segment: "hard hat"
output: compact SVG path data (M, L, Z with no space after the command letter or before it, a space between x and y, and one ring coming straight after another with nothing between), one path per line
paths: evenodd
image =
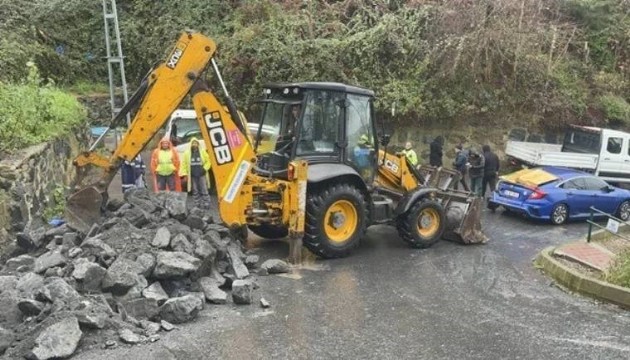
M362 134L358 142L360 144L365 144L369 143L369 139L367 135L368 134Z

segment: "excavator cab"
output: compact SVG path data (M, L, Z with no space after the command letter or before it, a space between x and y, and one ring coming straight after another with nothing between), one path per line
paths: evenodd
M281 176L290 161L297 158L308 161L309 165L320 164L343 164L354 170L365 184L371 183L376 173L378 148L375 136L375 125L373 121L372 100L375 94L367 89L335 83L291 83L287 84L270 84L265 86L264 91L265 97L262 101L264 105L256 139L264 138L266 132L272 131L271 142L264 145L266 151L261 151L261 142L256 142L255 146L258 157L258 169Z

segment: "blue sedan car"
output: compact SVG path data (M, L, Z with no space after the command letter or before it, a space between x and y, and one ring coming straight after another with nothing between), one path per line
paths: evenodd
M587 218L590 214L590 206L617 217L622 220L627 221L630 217L630 191L614 187L599 178L587 173L571 169L555 167L538 168L521 170L502 177L487 204L489 209L494 210L500 206L508 210L526 215L531 218L548 220L555 224L561 224L571 219Z

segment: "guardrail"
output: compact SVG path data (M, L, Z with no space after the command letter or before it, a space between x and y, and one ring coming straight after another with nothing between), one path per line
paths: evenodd
M587 238L587 242L591 242L591 237L593 226L596 226L597 228L605 230L609 233L615 236L625 240L630 241L630 238L625 237L618 234L618 228L620 224L630 225L629 223L615 217L596 208L592 206L589 208L590 212L589 220L588 218L587 222L589 226ZM593 221L595 213L608 217L607 225L603 226Z

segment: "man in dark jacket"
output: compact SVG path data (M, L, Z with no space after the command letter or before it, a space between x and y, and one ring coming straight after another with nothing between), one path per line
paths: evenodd
M442 136L438 136L431 142L430 147L430 165L436 167L442 167L443 146L444 140Z
M463 187L465 191L470 191L470 190L466 182L468 158L468 152L464 150L462 145L458 144L456 147L456 158L454 164L455 169L460 172L460 183ZM460 187L456 184L456 190Z
M485 161L484 167L484 171L482 196L485 197L487 187L489 184L491 192L495 190L496 186L499 169L499 160L497 156L491 149L489 145L483 145L483 154Z
M471 165L469 171L470 183L471 191L477 196L482 196L482 188L484 173L485 162L485 158L475 149L471 149L469 157L469 161Z

